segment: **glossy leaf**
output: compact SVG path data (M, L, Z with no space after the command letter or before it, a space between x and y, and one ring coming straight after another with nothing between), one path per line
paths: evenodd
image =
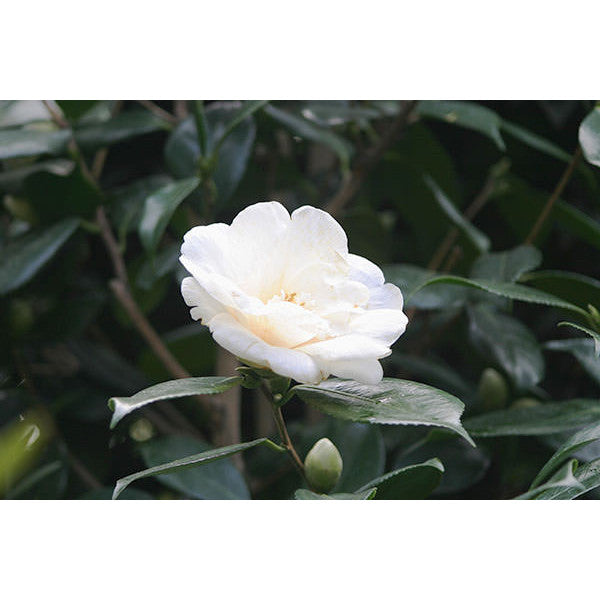
M530 389L542 380L544 373L544 360L537 341L529 329L522 323L513 317L499 312L483 304L479 304L469 308L469 332L471 340L480 351L490 358L508 374L517 388L525 390Z
M286 451L266 438L262 438L249 442L208 450L189 456L153 466L147 469L122 478L117 481L113 494L113 499L117 499L124 489L134 481L148 477L166 475L178 472L196 466L205 465L218 460L223 459L253 447L261 445L269 447L279 452ZM176 483L172 479L168 479L169 483L174 486L178 484L180 491L183 486L180 482ZM185 493L191 491L186 487Z
M376 489L371 488L360 492L352 493L340 493L327 495L325 494L319 494L306 489L297 489L294 495L295 500L372 500L376 495Z
M444 472L444 466L438 459L434 458L423 463L404 467L385 474L378 478L371 481L361 488L358 492L373 488L377 489L375 500L382 500L426 499L439 483Z
M585 489L575 476L575 470L578 464L578 460L571 460L566 464L547 482L529 490L515 499L521 500L536 499L551 499L542 497L546 494L551 495L568 489L575 490L580 493L584 493Z
M303 384L293 388L296 394L304 401L326 414L345 420L394 425L424 425L448 428L471 441L469 436L460 423L460 417L464 409L464 404L452 395L427 385L398 379L384 378L381 383L374 385L365 385L350 380L330 379L317 385Z
M600 459L581 465L575 470L574 476L578 483L565 486L556 485L551 488L544 491L535 497L536 500L567 500L576 498L599 487L600 487Z
M533 246L519 246L511 250L500 252L489 253L480 255L474 263L471 270L470 275L473 279L481 279L489 281L512 282L516 282L523 274L536 268L540 265L542 258L540 251Z
M585 310L573 304L564 301L552 295L542 291L512 282L505 282L491 281L479 279L470 279L458 276L446 275L441 275L433 278L427 281L412 291L411 295L415 295L422 289L430 285L445 284L452 284L469 287L485 291L496 295L515 300L561 308L584 315L587 314Z
M479 252L484 252L488 250L490 246L490 241L488 237L480 231L457 210L457 209L431 177L426 176L425 180L427 185L431 190L438 204L448 218L473 244L477 248Z
M6 130L0 131L0 160L48 154L49 155L59 155L66 151L68 141L71 135L69 131L63 130L46 131L18 129L16 130Z
M4 247L0 255L0 295L5 294L23 285L35 276L38 272L58 251L75 231L79 224L79 220L70 218L61 221L41 231L34 231L18 239Z
M173 214L177 208L200 184L199 178L191 177L186 179L168 184L150 195L145 201L139 226L139 235L142 242L147 251L154 252Z
M418 111L422 116L436 118L450 124L454 124L480 132L490 138L500 150L505 151L505 145L500 132L501 118L493 111L481 105L471 102L449 101L421 101L418 106Z
M597 106L591 111L581 124L579 131L579 141L584 155L587 161L596 166L600 166L600 107Z
M600 424L595 424L578 431L574 434L557 450L544 466L531 484L531 488L537 487L557 470L567 459L575 454L580 449L596 441L600 440Z
M149 404L157 401L204 394L215 394L223 392L242 382L242 377L194 377L185 379L178 379L161 383L145 389L130 397L114 397L109 399L108 404L110 409L114 412L110 425L113 429L122 418L131 412Z
M553 340L545 343L544 348L551 351L568 352L573 355L588 374L600 385L600 360L598 356L598 346L600 342L592 339L580 338L572 338L574 339ZM569 325L579 329L579 326L570 323ZM599 335L589 330L591 334Z
M507 409L488 413L466 419L464 425L468 432L475 437L521 436L542 435L571 430L596 423L600 418L600 400L584 399L576 399L559 402L549 402L534 406Z
M343 168L347 168L349 164L352 153L352 147L348 141L327 129L320 128L310 121L302 117L276 107L272 105L269 105L264 108L266 114L283 125L288 128L294 133L304 139L310 140L328 147L337 155Z

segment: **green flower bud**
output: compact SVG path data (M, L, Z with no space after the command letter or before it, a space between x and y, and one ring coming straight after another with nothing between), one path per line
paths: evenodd
M305 463L305 474L308 482L313 490L320 493L328 493L333 489L339 480L343 467L343 463L341 455L335 445L327 438L323 438L318 440L306 456Z
M511 409L516 408L525 408L534 407L539 405L542 403L538 399L531 397L523 397L516 400L512 403L510 407Z
M509 396L509 389L505 379L499 372L492 368L486 368L482 373L478 387L478 394L482 402L485 411L490 411L502 409L506 406Z

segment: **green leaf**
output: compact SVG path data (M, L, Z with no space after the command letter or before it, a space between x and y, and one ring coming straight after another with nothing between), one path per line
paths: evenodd
M566 489L576 490L582 493L586 490L575 476L575 470L578 464L578 460L571 460L563 467L547 482L522 494L515 499L519 500L536 499L552 499L550 498L543 498L542 495L550 493L551 495L559 491L564 491Z
M405 300L405 305L408 309L412 307L424 310L430 310L452 308L456 308L463 305L468 297L468 291L456 285L441 285L430 288L426 286L429 281L437 277L436 273L415 265L403 264L387 265L382 268L387 281L399 287Z
M521 436L542 435L571 430L596 423L600 417L600 401L589 399L576 399L558 402L549 402L535 406L508 409L491 412L464 420L464 427L475 437Z
M89 125L82 125L74 130L75 139L80 147L86 151L91 151L125 141L138 136L170 128L168 123L146 110L130 110L119 114L105 122Z
M111 487L102 487L102 488L91 490L85 493L78 498L80 500L111 500L113 491ZM154 500L153 496L146 492L135 488L127 488L120 496L119 500Z
M71 134L68 130L47 131L19 129L17 130L10 130L0 131L0 160L41 155L45 154L54 155L58 155L66 151L68 141Z
M144 478L175 473L194 466L205 465L214 461L225 458L259 445L266 446L280 452L286 452L284 449L266 438L261 438L253 441L200 452L200 453L153 466L147 469L127 476L118 480L113 493L113 499L117 499L124 489L134 481ZM179 480L176 484L173 479L169 479L169 484L173 486L178 485L180 490L183 486ZM186 488L185 494L190 491Z
M560 147L546 139L534 133L506 120L502 120L501 126L502 131L507 133L527 145L539 151L564 162L570 162L571 156Z
M256 134L256 126L251 115L239 123L227 136L219 148L216 166L212 174L217 190L219 202L225 203L235 191L245 172L250 157ZM196 175L198 171L199 160L202 156L199 146L194 118L190 117L180 123L171 134L165 146L165 159L169 169L178 180ZM231 105L215 104L206 109L205 113L207 141L207 158L216 148L228 125L239 111L239 102Z
M600 107L596 106L588 115L581 124L579 131L579 142L586 160L590 163L596 166L600 166Z
M469 334L474 345L483 353L489 357L507 373L517 388L525 390L532 389L544 376L544 361L538 342L528 328L518 320L508 315L500 313L485 304L479 304L469 308Z
M302 117L287 111L282 110L272 105L267 105L264 110L266 114L286 127L300 137L328 147L338 156L343 170L348 168L353 150L351 144L345 139L329 130L317 126L312 122Z
M423 463L404 467L385 474L371 481L357 491L358 492L373 488L377 489L375 500L426 499L438 485L444 472L444 466L438 459L434 458Z
M76 121L92 108L98 101L96 100L57 100L56 102L65 116L70 121Z
M473 264L470 274L473 279L481 279L489 281L516 282L523 274L536 268L540 265L542 258L541 252L537 248L527 245L523 245L507 251L490 253L480 255Z
M579 466L574 473L577 483L572 485L563 486L555 485L550 489L546 489L534 499L541 500L567 500L576 498L600 486L600 459Z
M458 211L454 205L434 181L430 176L425 176L425 182L431 190L438 204L448 218L473 244L480 252L486 252L489 248L491 243L488 237L480 231Z
M231 460L226 459L218 462L204 464L202 468L178 470L173 470L167 473L155 474L156 478L164 485L190 497L200 499L249 499L250 495L244 479ZM140 453L147 467L152 468L158 467L182 457L197 456L202 453L216 451L211 446L202 440L180 435L170 435L157 439L153 439L140 445Z
M2 100L0 103L0 128L10 127L14 127L27 124L36 121L50 121L50 116L48 111L42 101L29 101L31 100L16 101Z
M214 151L218 153L221 147L227 138L232 132L233 130L250 116L267 104L269 101L245 101L242 107L227 124L223 133L216 143Z
M600 424L595 424L591 426L578 431L566 440L562 446L561 445L540 471L532 483L530 490L538 486L555 472L567 459L575 454L579 449L588 445L600 439Z
M168 184L150 195L145 202L138 230L141 241L147 251L154 252L175 210L200 184L199 178L191 177L186 179Z
M304 401L326 414L345 420L394 425L427 425L447 428L472 441L460 423L460 417L464 409L464 404L452 395L427 385L398 379L384 378L381 383L374 385L364 385L351 380L329 379L317 385L305 384L296 386L292 389Z
M557 324L557 326L567 326L572 327L585 333L590 336L594 344L594 354L597 359L600 355L600 334L588 328L575 323L565 321Z
M588 331L598 337L598 339L575 338L571 339L553 340L545 343L544 348L551 351L562 351L571 353L588 374L600 385L600 361L598 357L598 347L600 344L600 336L594 332ZM581 327L570 323L566 324L578 329Z
M587 315L586 311L575 305L564 301L552 295L542 291L522 285L510 282L505 282L491 281L479 279L469 279L459 276L444 275L437 276L423 283L411 292L411 297L427 286L441 284L454 284L473 288L481 290L504 297L515 300L561 308L583 315Z
M157 401L204 394L214 394L221 393L241 383L242 377L193 377L184 379L178 379L165 382L147 388L130 397L114 397L109 399L108 406L114 412L110 426L112 430L122 418L131 412L149 404Z
M297 489L294 496L295 500L372 500L376 494L377 489L368 489L361 492L351 493L340 493L328 495L324 494L319 494L306 489Z
M506 149L500 132L501 118L493 111L483 106L471 102L449 101L421 101L418 106L418 112L423 116L437 119L477 131L490 138L502 152Z
M23 285L33 278L36 274L58 251L79 226L79 220L71 218L61 221L41 231L33 231L9 244L3 248L0 257L0 295L5 294Z

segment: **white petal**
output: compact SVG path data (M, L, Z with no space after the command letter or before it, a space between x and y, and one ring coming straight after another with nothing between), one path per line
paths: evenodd
M352 280L358 281L370 288L374 288L382 286L385 280L384 275L380 268L366 258L352 254L348 254L348 262L350 266L350 273L349 275Z
M236 356L250 363L269 368L276 373L303 383L317 383L322 380L323 376L315 361L310 357L299 351L271 346L240 325L231 315L223 313L213 318L210 323L210 328L216 342Z
M192 277L187 277L182 280L181 290L184 300L189 307L192 307L191 315L194 320L200 319L205 323L218 314L225 310L222 304L218 302L204 290L196 280Z
M403 297L399 288L393 284L387 283L380 287L372 289L367 308L370 309L388 309L403 310Z
M328 363L327 367L333 375L342 378L352 379L360 383L370 385L374 385L380 382L383 376L383 370L379 362L373 359L368 360L340 361Z
M362 335L350 334L334 338L301 346L297 348L321 361L339 361L356 360L374 358L382 358L391 354L391 351L386 345Z
M369 310L353 317L350 324L350 330L354 333L363 335L372 338L381 342L388 346L394 343L405 331L408 319L402 311L390 309L377 309L375 310Z

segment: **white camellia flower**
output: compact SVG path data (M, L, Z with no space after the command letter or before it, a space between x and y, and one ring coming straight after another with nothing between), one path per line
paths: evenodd
M182 293L193 318L208 326L216 342L247 364L269 368L274 372L302 383L318 383L331 374L369 384L379 383L384 373L378 360L391 354L390 347L405 330L408 319L403 312L403 297L396 285L385 283L382 271L369 260L349 253L346 235L342 228L327 212L305 205L291 214L279 202L264 202L250 206L239 213L230 226L220 223L195 227L184 236L180 260L191 276L182 281Z

